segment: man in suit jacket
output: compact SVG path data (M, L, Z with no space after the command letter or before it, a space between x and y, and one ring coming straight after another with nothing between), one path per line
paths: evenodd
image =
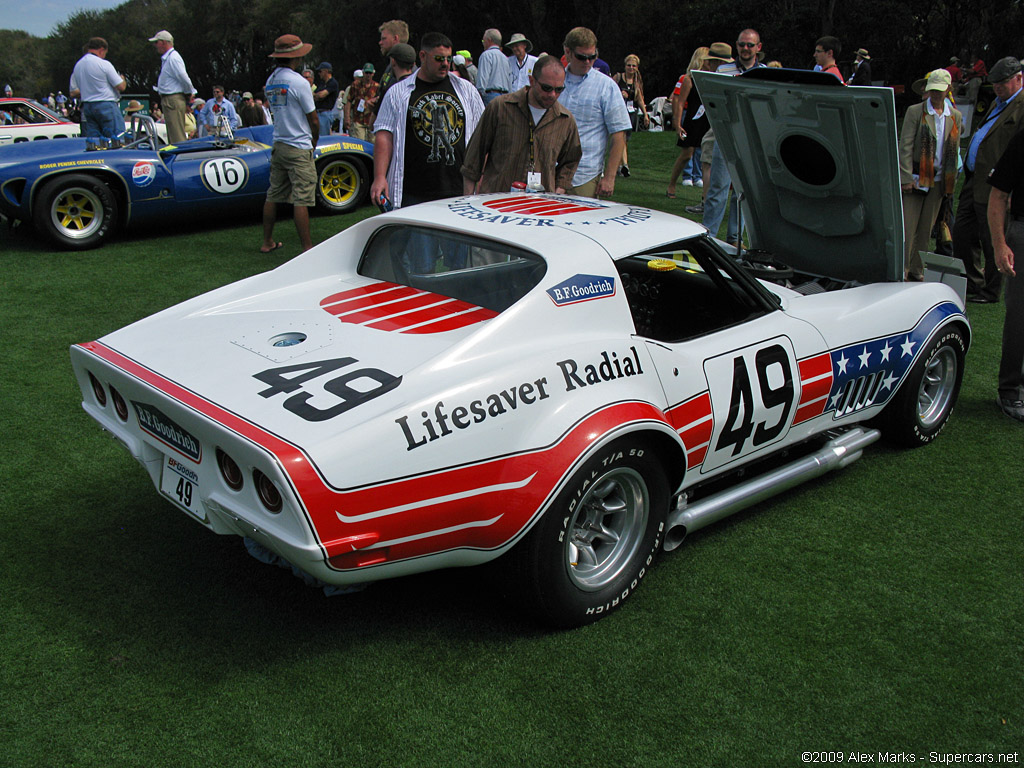
M964 262L968 278L968 295L970 301L978 303L992 303L1000 301L1001 276L995 261L990 232L987 221L987 206L990 187L985 181L1013 137L1024 125L1024 99L1021 95L1022 78L1020 61L1014 57L1005 57L997 62L990 71L989 78L997 97L983 120L973 132L965 164L965 181L962 188L953 231L954 256ZM980 240L983 256L981 269L975 260L975 245Z
M927 250L931 232L943 199L953 193L958 173L959 140L962 127L962 116L947 100L952 84L950 74L944 69L937 69L929 74L923 90L926 99L908 109L904 119L899 142L899 159L904 218L905 250L905 279L923 281L923 265L919 251Z
M866 49L861 48L856 51L855 56L854 69L848 83L849 85L864 86L870 86L872 83L871 74L870 55Z

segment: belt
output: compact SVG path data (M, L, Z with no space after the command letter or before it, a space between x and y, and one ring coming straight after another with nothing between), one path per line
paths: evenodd
M483 92L488 93L497 93L501 94L508 93L508 91L504 89L487 89Z

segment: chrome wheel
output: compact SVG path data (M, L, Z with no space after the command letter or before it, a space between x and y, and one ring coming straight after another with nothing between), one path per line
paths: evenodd
M566 564L571 581L582 590L589 591L601 590L614 580L632 563L644 537L650 510L650 501L647 486L642 476L633 468L621 467L607 472L592 483L577 505L575 515L568 528L565 550Z
M917 414L922 426L927 429L942 421L951 407L957 388L959 366L957 356L950 346L941 346L927 362L918 392L917 401Z
M83 240L95 235L105 221L103 201L92 189L75 186L66 188L55 197L50 206L50 219L53 227L66 237L73 240Z

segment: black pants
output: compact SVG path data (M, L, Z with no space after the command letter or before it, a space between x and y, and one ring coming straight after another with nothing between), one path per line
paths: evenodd
M974 202L974 184L980 180L972 176L964 184L961 191L952 234L953 242L953 255L964 263L968 282L967 291L969 295L976 295L994 302L1000 300L1001 276L995 263L992 243L987 220L987 204ZM979 242L983 259L983 271L978 268L975 259ZM987 183L984 179L979 183Z

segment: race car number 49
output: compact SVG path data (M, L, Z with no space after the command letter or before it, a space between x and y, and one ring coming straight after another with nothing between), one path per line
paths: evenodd
M200 519L205 519L201 509L198 474L193 470L172 457L168 455L163 472L161 486L161 491L178 504Z

